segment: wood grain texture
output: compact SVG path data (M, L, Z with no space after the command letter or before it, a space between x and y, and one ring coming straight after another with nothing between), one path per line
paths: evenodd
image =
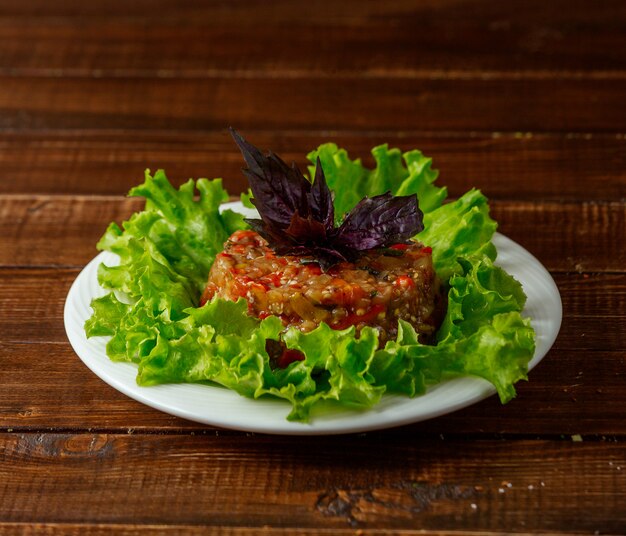
M311 133L291 133L252 131L249 137L259 147L272 150L289 162L296 161L303 170L307 164L306 153L320 144L331 140L349 151L352 158L361 158L369 167L374 165L369 149L384 142L407 151L416 147L433 158L433 166L440 171L439 183L447 186L453 198L477 185L490 199L509 199L535 201L617 200L626 198L626 138L621 135L562 135L489 133L349 133L345 132ZM191 177L223 177L226 188L235 195L247 189L247 183L241 171L243 160L226 132L191 133L143 131L139 133L22 133L0 134L0 193L101 194L125 195L131 187L142 181L145 168L165 169L171 181L177 185Z
M207 0L169 1L0 0L0 534L168 534L395 535L592 534L626 534L626 353L626 83L626 3L616 0L594 3L560 0L427 0L276 2ZM306 151L329 138L370 163L369 148L385 141L405 149L418 147L431 156L453 198L475 185L487 194L501 231L531 251L552 271L563 297L564 323L553 349L518 389L518 397L503 407L495 397L431 421L374 433L324 438L274 437L221 430L172 417L131 400L105 384L84 366L66 341L61 317L65 296L80 268L96 254L95 243L110 221L123 221L142 204L121 196L142 178L144 168L165 168L176 185L190 177L222 175L232 194L244 189L240 158L224 130L232 124L256 144L303 164Z
M360 528L356 530L352 528L300 528L292 527L286 528L266 526L258 527L214 526L203 525L199 526L184 525L138 524L52 523L6 523L0 522L0 532L6 536L40 535L53 536L59 535L80 536L107 536L111 534L120 534L129 536L149 534L194 534L229 536L251 536L260 534L270 536L315 536L320 535L341 536L458 536L458 531L450 531L415 529L382 529ZM485 536L493 533L489 531L464 531L463 534L469 536ZM516 536L529 536L533 533L516 532Z
M145 76L194 77L241 74L273 77L332 76L339 72L358 77L476 77L578 77L591 74L601 77L626 75L622 28L626 22L626 11L621 1L604 2L590 10L585 2L543 2L539 0L494 3L487 0L432 2L389 1L382 6L374 2L346 1L341 3L328 1L294 5L284 1L267 5L249 0L226 6L219 2L189 2L175 8L165 2L135 2L133 6L75 2L54 3L40 2L16 6L14 2L4 2L0 10L0 73L13 75L64 76Z
M243 131L254 129L307 131L348 129L397 131L401 130L424 131L548 131L586 132L590 130L623 133L626 129L626 109L623 105L626 79L607 79L600 84L592 79L569 80L549 79L478 80L414 79L389 78L384 81L338 76L331 79L281 79L248 77L232 78L216 77L201 79L143 78L66 78L0 77L0 130L135 130L152 129L202 131L220 129L231 125Z
M626 435L622 409L626 404L626 356L623 352L626 342L626 274L561 274L555 278L563 296L564 314L563 326L553 349L544 360L530 375L530 381L518 384L518 398L504 407L494 398L459 412L425 423L402 429L401 435L425 432L435 433L542 434L584 434ZM86 368L67 344L63 325L62 314L66 293L78 271L74 270L5 270L0 270L0 310L11 311L0 326L0 384L5 389L0 404L0 428L33 429L60 428L64 429L151 430L203 430L208 427L189 423L155 411L134 402L107 386Z
M0 266L83 266L96 254L95 245L109 223L114 220L119 223L141 208L142 200L113 197L1 195L0 200ZM550 271L587 272L623 271L626 266L626 252L623 246L626 235L625 219L626 207L623 203L561 203L551 202L543 203L495 201L490 204L493 217L499 222L499 230L533 253Z
M469 435L484 434L492 437L497 434L508 434L511 439L533 435L545 437L580 434L584 436L626 436L623 411L626 400L626 356L620 351L552 350L538 367L529 374L529 381L517 384L518 398L504 406L494 397L460 411L428 421L385 431L385 435L419 439L424 434ZM128 398L107 385L88 370L66 343L19 344L2 342L0 378L3 386L3 395L0 401L0 429L7 431L49 431L54 430L170 433L207 432L215 427L190 422L159 412ZM290 408L285 404L285 417Z
M376 528L444 530L535 531L610 532L621 533L626 527L626 449L619 443L581 443L522 440L505 445L498 441L410 441L378 436L350 437L339 442L332 438L274 438L238 436L190 437L52 433L48 434L0 434L0 496L0 517L10 522L74 523L87 517L94 523L119 523L259 526L340 529ZM375 452L377 464L370 463Z

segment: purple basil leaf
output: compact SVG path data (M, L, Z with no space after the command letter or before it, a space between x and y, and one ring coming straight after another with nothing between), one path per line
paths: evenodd
M406 241L413 236L423 230L422 213L418 206L416 195L395 197L389 192L370 198L366 197L351 210L339 228L332 245L338 248L347 248L361 251L376 248L384 247Z
M323 223L327 231L333 230L334 224L334 206L331 192L327 184L319 156L317 157L315 176L309 197L310 199L311 214L314 218Z
M251 226L251 228L272 245L285 241L284 231L259 219L244 219L245 222Z
M250 219L244 220L280 255L294 255L310 257L317 261L324 270L341 261L355 262L362 251L385 247L408 240L423 229L422 213L419 209L416 195L396 198L389 193L370 198L365 198L348 214L340 227L335 229L333 199L319 159L317 160L315 177L313 185L305 178L295 164L291 168L277 155L270 153L266 156L231 128L231 134L241 150L248 167L244 172L248 178L253 195L253 201L259 212L261 219Z
M289 226L284 232L297 243L300 244L322 244L327 240L326 229L323 223L315 219L311 216L304 218L296 211L293 215Z
M310 246L290 246L282 245L275 248L275 252L280 255L291 255L301 257L312 257L320 266L325 271L339 262L351 260L335 249L318 246L308 247Z
M235 130L231 128L231 134L239 147L248 166L244 171L248 179L253 195L253 201L263 220L285 228L290 224L293 213L297 210L301 213L308 213L307 196L311 188L311 184L296 167L290 168L276 155L265 156L255 147L243 139Z
M311 189L311 184L304 176L295 164L290 167L276 154L269 152L267 158L271 172L270 175L270 180L278 181L279 185L281 181L287 186L280 192L284 199L293 209L303 214L308 212L308 207L307 196Z

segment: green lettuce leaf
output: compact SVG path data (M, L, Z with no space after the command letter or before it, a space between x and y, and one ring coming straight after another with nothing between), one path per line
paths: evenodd
M497 227L496 222L490 218L487 198L478 190L472 189L457 200L442 206L424 215L424 231L418 234L416 238L433 249L433 261L437 274L444 281L454 274L462 272L462 266L458 259L468 256L486 256L492 260L496 259L496 251L491 241Z
M452 339L461 339L469 336L476 332L484 325L492 321L495 316L502 313L521 311L526 301L526 297L519 282L500 268L494 265L488 256L458 259L459 264L463 266L463 274L450 277L449 284L448 305L447 314L437 334L439 342L446 342Z
M528 319L523 319L518 311L496 314L491 321L483 325L470 335L455 342L437 346L442 362L442 372L449 375L472 375L481 377L491 382L496 388L502 403L510 401L516 394L514 385L518 380L527 379L528 363L535 351L534 332Z
M246 192L242 192L240 195L240 200L244 207L249 208L254 210L255 206L252 202L253 195L251 190L249 187Z
M234 230L244 228L243 217L230 211L220 214L219 209L220 204L228 200L228 193L223 189L221 179L212 180L200 179L196 182L191 179L177 190L171 186L163 171L159 169L152 178L147 170L144 184L131 189L129 196L142 196L146 198L146 211L140 214L139 221L130 220L128 224L128 234L140 238L144 237L152 241L159 254L168 261L176 272L192 280L200 291L206 282L206 276L217 254L223 249L223 244ZM200 195L198 202L194 198L196 188Z
M372 154L376 162L376 167L371 170L364 167L359 159L351 160L345 150L332 143L325 143L306 156L314 164L319 156L330 189L336 194L334 199L336 218L339 222L364 196L370 197L390 191L395 195L417 195L420 208L424 213L430 212L441 205L447 194L446 187L437 187L433 184L438 175L438 171L431 169L432 159L426 157L417 149L402 154L398 148L389 149L387 143L372 149ZM309 167L309 173L312 178L315 174L315 165Z
M534 353L534 332L528 319L523 319L520 313L526 299L520 284L514 278L492 263L488 257L463 259L464 274L454 276L450 281L447 314L438 332L438 344L434 346L420 344L417 340L417 335L411 325L401 319L397 339L386 344L385 348L377 352L371 371L379 383L387 386L388 390L412 396L424 393L428 385L440 382L446 377L464 375L480 376L494 384L503 403L516 396L513 384L522 379L526 379L527 366Z
M231 211L219 212L219 205L229 197L218 179L211 181L200 179L196 183L189 181L177 190L173 188L162 171L158 171L153 178L147 170L145 183L131 190L131 195L143 195L147 198L145 211L134 214L121 228L115 223L111 224L98 244L98 249L109 251L119 256L120 261L118 266L101 265L98 270L98 279L101 286L115 291L124 298L124 304L113 293L93 302L94 314L85 326L89 336L108 335L112 337L107 346L107 353L112 359L138 362L157 345L159 334L169 338L179 336L182 332L175 322L186 317L185 310L196 307L208 273L216 254L223 250L223 243L234 230L244 228L243 218ZM199 193L199 200L194 199L195 186Z
M306 334L292 328L285 332L279 318L258 319L248 316L245 301L233 302L217 299L197 308L211 265L231 232L247 227L240 215L228 210L220 212L219 205L229 198L219 179L190 181L175 190L162 171L146 175L144 184L132 189L130 194L146 197L146 207L121 226L111 223L97 247L119 255L119 265L99 267L98 282L111 293L92 302L93 316L84 324L87 336L108 336L107 353L112 360L133 362L138 365L137 383L144 386L176 382L212 382L252 398L271 396L287 400L291 405L290 420L306 422L323 401L363 410L374 406L386 392L415 396L425 393L429 386L452 376L473 375L488 379L496 388L503 403L515 396L514 383L526 378L527 366L534 352L534 333L528 320L520 316L526 298L518 281L492 263L497 255L491 240L497 225L490 217L486 197L473 189L454 202L442 205L447 189L434 186L438 173L431 169L431 160L415 150L403 154L382 144L372 150L377 167L369 169L330 142L309 154L312 163L319 156L331 187L338 219L364 196L374 196L389 190L398 195L416 194L424 211L425 230L416 237L433 249L434 265L448 292L448 309L434 345L420 345L412 325L400 320L397 338L380 349L376 330L366 327L356 339L354 329L334 330L324 324ZM283 369L273 367L266 349L266 340L282 340L288 348L300 350L306 358Z

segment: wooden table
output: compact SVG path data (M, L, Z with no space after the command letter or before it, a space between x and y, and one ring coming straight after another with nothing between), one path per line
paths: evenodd
M622 2L445 0L436 1L184 2L139 0L135 2L1 0L0 17L0 533L17 534L39 531L49 534L153 533L296 534L493 534L499 531L626 534L626 73L626 4ZM214 429L151 410L108 387L85 367L67 343L61 314L69 285L96 251L94 245L110 220L122 221L140 206L123 195L142 178L144 168L164 168L177 185L189 177L222 176L232 194L242 190L241 158L224 130L232 124L255 142L303 165L306 151L330 139L371 163L369 148L384 141L404 149L417 147L433 157L453 197L476 185L488 195L501 231L527 248L551 271L563 295L564 321L557 343L506 407L494 399L431 421L375 433L319 438L276 437Z

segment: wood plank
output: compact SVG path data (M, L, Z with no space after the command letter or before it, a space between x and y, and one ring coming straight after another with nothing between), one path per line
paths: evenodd
M626 435L623 412L626 401L625 355L622 350L626 345L626 275L578 275L557 275L557 283L562 292L565 315L561 331L554 348L530 376L530 381L518 384L518 398L504 407L494 397L472 407L436 420L401 429L400 435L425 433L449 433L574 434ZM0 428L41 429L53 428L71 429L204 430L208 427L186 422L150 409L132 401L103 383L85 367L67 344L62 321L62 310L67 289L76 274L75 270L6 270L0 270L0 310L9 311L0 327L0 383L3 387L3 396L0 402Z
M541 16L555 20L568 21L583 19L591 26L601 26L601 30L616 24L624 12L624 6L616 0L609 0L595 10L584 11L584 7L576 3L565 4L563 0L556 0L547 6L536 0L513 0L506 6L493 5L485 0L465 0L461 3L480 11L459 10L459 0L416 1L412 0L391 0L384 5L377 2L362 2L351 0L335 3L330 0L317 0L314 4L284 0L275 0L271 9L253 0L240 0L235 6L225 5L219 0L189 0L180 6L174 6L166 0L137 0L128 6L113 5L105 0L93 0L87 4L78 0L67 0L53 4L44 0L32 0L22 3L16 3L9 0L0 0L0 17L60 18L69 17L84 21L91 19L105 20L142 19L153 21L168 21L174 24L193 23L200 25L215 25L238 22L251 24L258 23L261 16L267 24L275 24L302 19L302 23L331 25L360 24L383 18L392 22L401 22L404 17L420 14L435 16L438 10L448 12L451 24L493 15L498 17L513 13L519 22L545 21ZM242 14L249 14L249 19L241 21ZM565 13L562 6L569 6L569 10ZM335 16L329 19L331 13Z
M449 531L414 529L378 529L362 528L357 530L350 528L339 528L327 529L319 528L273 527L266 525L259 527L211 526L204 525L200 526L185 525L129 524L51 523L6 523L0 522L0 531L4 536L45 535L54 536L59 535L68 536L107 536L111 534L122 534L130 536L148 534L194 534L228 536L247 536L261 534L269 536L315 536L319 535L342 536L409 536L458 536L458 531ZM486 536L494 534L490 531L462 531L465 536ZM517 536L529 536L533 533L515 532Z
M0 9L0 73L16 75L61 76L178 76L195 77L239 74L286 77L327 76L345 72L358 77L402 76L413 77L583 76L589 72L599 76L626 75L622 28L626 22L624 3L613 0L591 10L584 3L528 1L518 0L503 4L480 0L466 1L460 9L458 2L385 2L384 6L355 0L339 3L328 0L314 3L274 2L270 10L265 4L248 1L224 7L217 2L189 3L175 8L164 2L138 2L124 7L101 4L32 2L16 6L14 2L4 2Z
M415 133L351 133L343 132L321 133L261 132L251 132L250 139L260 147L272 150L290 162L295 160L302 169L307 165L306 153L320 144L331 140L348 150L353 159L359 157L369 166L374 165L369 149L384 142L404 150L418 148L433 158L435 168L440 170L440 183L448 186L450 195L455 198L477 184L489 198L497 199L571 201L580 200L616 200L626 196L626 138L622 135L475 134ZM248 188L241 170L243 159L226 132L191 133L187 132L153 133L145 130L139 134L119 133L112 135L101 133L78 134L57 132L42 134L37 132L0 134L0 193L101 194L124 195L131 187L142 181L144 168L165 169L171 181L177 185L190 177L223 177L225 186L235 195Z
M247 77L225 79L218 76L204 79L112 78L58 78L0 77L0 130L40 130L79 129L83 130L152 129L204 131L222 129L231 124L244 132L252 129L325 130L351 129L366 130L498 131L577 132L593 130L622 133L626 130L626 109L623 105L626 80L612 79L603 81L543 79L537 80L478 80L362 79L337 76L333 78L274 79Z
M552 437L573 434L609 436L626 436L623 412L626 401L625 357L622 351L566 350L555 349L551 351L540 365L529 374L529 381L517 384L518 397L503 407L496 396L460 411L428 421L390 430L386 433L403 437L411 436L417 439L424 434L490 434L507 434L525 437L532 435ZM0 429L9 431L92 430L127 432L191 432L211 434L214 427L186 421L152 409L128 398L100 380L79 360L67 343L22 344L2 342L0 378L3 386L3 396L0 402Z
M560 336L556 342L556 348L565 351L586 350L611 351L626 348L626 274L555 274L555 279L561 293L565 313ZM66 337L62 322L64 302L70 286L78 273L77 269L6 269L0 269L0 310L11 312L0 325L0 341L18 343L38 342L65 343Z
M577 443L553 441L401 441L380 436L306 439L253 437L239 436L202 437L109 435L105 434L1 434L0 439L0 494L5 497L0 506L0 514L5 522L73 523L87 518L94 523L186 524L190 525L344 529L374 528L489 531L622 532L626 526L626 449L619 443ZM377 464L370 463L375 452Z
M0 266L82 266L96 254L95 245L110 221L120 222L142 207L141 200L117 198L2 195L0 199ZM626 251L622 246L626 238L626 205L622 203L544 203L491 201L492 215L499 223L499 230L533 253L551 271L603 272L608 271L622 272L626 264Z

